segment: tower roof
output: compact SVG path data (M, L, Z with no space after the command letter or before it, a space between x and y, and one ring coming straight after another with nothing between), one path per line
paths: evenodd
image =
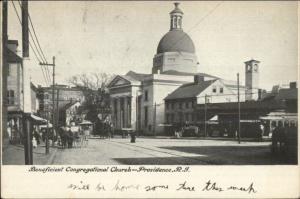
M160 41L158 46L157 49L157 54L167 52L182 52L195 53L195 49L194 44L189 35L185 33L182 29L182 17L183 13L181 9L179 9L179 3L175 2L177 3L174 3L175 7L170 13L171 17L170 22L171 28L170 26L170 31L164 35Z
M260 61L252 59L243 63L247 64L248 63L253 63L251 62L256 63L260 63Z
M172 14L178 13L183 14L183 11L178 7L180 3L176 2L174 4L175 6L174 10L173 10L169 13Z
M184 32L181 30L171 30L162 37L157 48L157 54L167 52L182 52L195 53L195 47L193 42L189 35Z

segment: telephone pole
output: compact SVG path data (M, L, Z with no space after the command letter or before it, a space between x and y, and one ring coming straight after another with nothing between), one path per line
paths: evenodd
M204 117L204 123L205 137L207 137L207 121L206 123L207 117L207 96L205 93L205 102L204 111L204 115L205 119Z
M57 87L57 91L56 104L56 126L58 129L59 125L59 90Z
M53 60L52 64L48 63L40 63L41 66L52 66L53 71L52 74L52 81L53 79L52 88L52 134L54 137L55 125L55 94L55 56L53 56ZM47 128L46 139L46 154L50 153L49 152L49 128ZM54 145L53 139L52 141L53 145Z
M29 63L29 38L28 17L28 2L29 1L25 0L21 2L22 22L22 46L23 68L23 76L24 76L23 80L24 112L24 114L22 120L22 126L25 139L24 142L25 165L33 165L32 136L31 130L32 132L31 110L31 101L30 96L31 90L30 92L29 68L30 64Z
M2 65L0 71L2 77L1 78L2 82L0 82L1 87L2 91L2 96L1 94L2 99L0 101L2 102L0 110L1 118L2 134L2 141L3 139L2 145L4 144L8 144L9 142L8 134L3 132L5 132L7 128L7 100L6 96L7 90L7 74L8 70L7 53L7 46L8 36L7 32L8 18L8 4L7 0L3 0L5 1L2 1L2 39L3 37L2 44Z
M238 94L238 142L240 145L240 99L239 84L239 73L237 73L237 80Z

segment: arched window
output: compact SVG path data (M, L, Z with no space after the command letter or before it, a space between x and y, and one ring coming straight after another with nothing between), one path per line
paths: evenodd
M251 70L251 65L247 65L247 71L250 72Z
M256 64L254 64L254 71L257 72L258 70L258 65Z

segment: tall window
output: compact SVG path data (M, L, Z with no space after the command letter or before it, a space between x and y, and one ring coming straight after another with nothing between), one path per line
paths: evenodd
M8 90L7 93L7 101L8 105L14 105L15 103L15 101L14 90Z
M223 87L220 88L220 93L223 93Z
M173 102L171 102L171 109L174 109L175 103Z
M144 107L144 126L146 127L148 124L148 107Z
M185 108L189 108L189 102L186 102L185 104Z
M195 105L195 101L192 101L192 107L193 109Z
M182 109L182 104L183 103L179 102L179 109Z
M253 68L254 72L257 72L258 68L258 65L256 64L254 64L254 70Z
M10 72L11 68L10 64L8 64L7 69L7 76L10 76L11 70Z
M148 101L148 91L146 90L144 94L144 101Z

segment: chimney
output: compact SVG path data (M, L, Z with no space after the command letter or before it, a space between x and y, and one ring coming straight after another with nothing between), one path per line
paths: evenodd
M297 88L297 82L290 82L290 88L292 89Z
M197 84L202 84L200 83L204 82L204 76L202 75L195 75L194 78L194 83Z
M7 45L8 49L15 53L16 54L17 54L18 42L18 40L8 40L8 44Z

